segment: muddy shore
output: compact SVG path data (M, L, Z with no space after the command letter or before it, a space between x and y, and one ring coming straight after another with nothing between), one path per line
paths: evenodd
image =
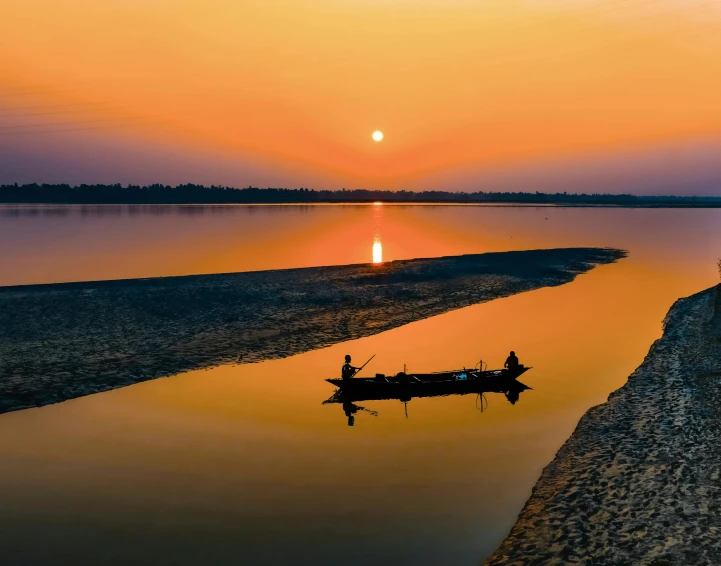
M551 463L545 469L509 535L485 565L625 565L673 566L721 564L721 287L715 287L676 302L665 319L663 336L653 344L646 358L621 389L611 394L607 402L589 410Z
M377 333L458 308L543 287L565 284L597 265L615 262L626 254L619 249L575 248L497 253L390 262L382 265L353 265L245 273L0 288L0 413L44 405L174 374L229 363L248 363L288 356Z

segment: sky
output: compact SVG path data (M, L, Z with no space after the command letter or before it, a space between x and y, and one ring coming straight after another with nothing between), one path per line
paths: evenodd
M188 182L240 186L464 190L523 190L657 194L721 194L721 0L102 0L0 0L0 183L31 182L175 184ZM374 143L371 133L383 130L384 141Z

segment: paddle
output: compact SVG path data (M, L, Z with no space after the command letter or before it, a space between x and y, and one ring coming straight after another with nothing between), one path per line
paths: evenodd
M354 372L353 376L354 376L358 373L374 358L376 354L374 354L369 360Z

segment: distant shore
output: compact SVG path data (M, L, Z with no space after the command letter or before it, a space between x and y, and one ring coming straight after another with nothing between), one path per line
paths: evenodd
M663 337L654 343L642 365L630 376L627 384L610 396L608 402L590 409L551 463L544 470L509 536L486 562L487 566L533 565L558 566L566 564L664 566L708 566L721 564L721 287L715 287L676 302L666 317Z
M572 248L498 253L397 261L377 265L365 264L243 273L9 287L0 287L0 413L48 404L170 375L230 363L248 363L289 356L344 341L368 336L462 307L543 287L562 285L598 265L612 263L626 256L624 251L601 248ZM333 367L325 377L330 377L340 369Z
M204 204L367 204L377 202L399 204L456 204L479 205L589 207L679 208L721 208L721 197L663 195L659 196L642 196L627 194L610 194L498 192L404 191L354 189L328 190L274 188L207 186L190 184L171 186L157 184L148 186L97 185L27 184L23 185L0 185L0 204L71 204L90 205L113 204L141 205Z

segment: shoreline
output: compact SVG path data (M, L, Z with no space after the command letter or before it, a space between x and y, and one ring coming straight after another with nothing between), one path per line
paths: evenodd
M620 205L625 206L644 205L697 206L702 205L721 206L721 197L706 195L637 195L626 193L594 193L491 191L460 192L443 190L411 190L345 189L340 190L268 187L264 188L250 186L243 188L211 185L181 184L175 186L160 184L144 185L100 184L86 185L31 183L20 185L16 184L0 184L0 203L102 203L193 204L197 203L216 204L247 204L380 203L386 202L409 203L459 203L480 204L493 203L583 205Z
M377 265L364 264L225 274L0 287L0 413L45 405L175 374L227 364L251 363L286 357L378 333L456 309L536 289L565 284L598 265L613 263L627 255L621 250L601 248L562 248L395 261Z
M579 208L640 209L721 209L721 203L700 202L678 203L574 203L494 201L490 202L442 201L420 201L364 200L354 201L343 201L274 202L171 202L132 202L128 201L110 202L39 201L8 201L0 202L0 207L32 208L37 207L182 207L311 207L342 206L388 206L411 207L416 206L439 207L527 208Z
M721 411L721 285L678 300L665 317L663 336L654 343L642 364L631 375L625 385L610 395L607 402L588 410L550 464L543 471L509 535L483 564L487 566L584 564L597 566L630 564L649 566L717 565L721 563Z

